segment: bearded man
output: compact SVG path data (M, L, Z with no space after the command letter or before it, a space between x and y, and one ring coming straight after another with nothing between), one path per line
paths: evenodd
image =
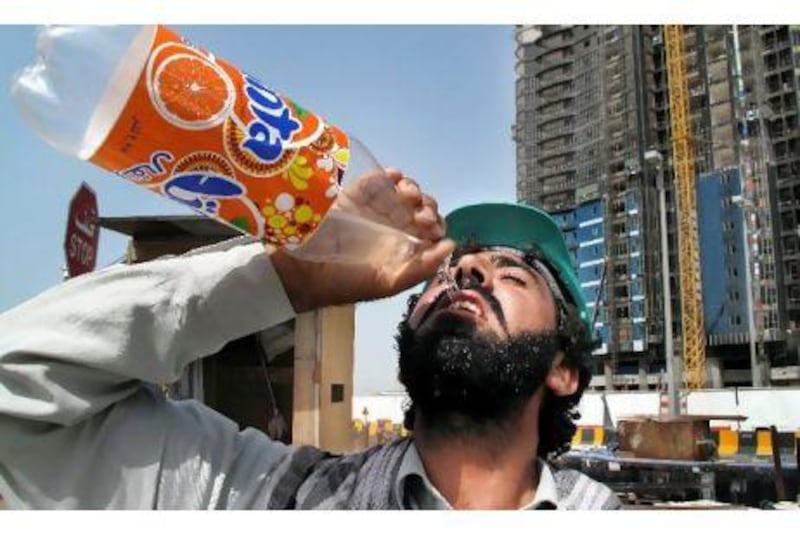
M545 459L567 447L574 429L572 413L589 378L581 359L590 347L585 306L558 229L543 211L511 204L466 207L448 216L449 240L435 202L402 175L394 175L398 194L426 247L401 271L390 277L370 267L306 262L280 249L269 251L257 242L131 266L117 266L75 278L0 316L0 493L13 508L262 509L554 509L616 508L620 503L609 489L574 471L554 472ZM390 296L433 277L420 296L414 298L399 328L400 376L412 401L406 417L414 436L350 455L336 456L308 446L287 446L252 428L243 429L197 401L171 401L150 384L177 380L188 363L216 352L229 341L286 321L303 310ZM447 276L433 276L458 243Z

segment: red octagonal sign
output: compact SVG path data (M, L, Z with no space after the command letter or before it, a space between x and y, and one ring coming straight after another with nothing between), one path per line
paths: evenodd
M82 183L72 200L70 204L64 245L69 278L92 271L95 267L99 240L99 230L97 226L98 210L96 195L86 183Z

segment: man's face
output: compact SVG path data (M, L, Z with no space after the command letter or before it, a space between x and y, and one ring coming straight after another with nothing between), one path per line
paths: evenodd
M452 315L465 322L472 323L479 334L495 334L501 340L527 333L555 330L557 313L554 298L543 276L524 262L521 256L510 251L487 250L460 256L449 269L459 288L449 298L447 294L447 283L442 279L435 279L423 293L407 320L413 330L421 332L434 327L437 320L444 315Z
M522 256L511 251L486 250L462 255L451 265L450 272L457 285L448 295L447 282L437 279L425 290L400 326L397 339L400 356L400 378L416 407L430 426L455 431L468 431L507 420L541 387L559 349L556 333L557 319L556 303L544 277L524 262Z

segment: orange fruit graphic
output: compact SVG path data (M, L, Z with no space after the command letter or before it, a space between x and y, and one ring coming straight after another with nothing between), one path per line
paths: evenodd
M155 66L159 65L167 58L173 55L180 54L187 54L195 57L204 58L202 53L180 42L172 41L167 41L154 48L148 61L147 72L148 78L152 81Z
M207 129L220 124L227 116L233 104L235 92L232 82L225 72L215 64L199 56L187 54L176 54L167 58L157 67L152 80L152 88L154 103L159 112L166 120L179 127L192 130Z

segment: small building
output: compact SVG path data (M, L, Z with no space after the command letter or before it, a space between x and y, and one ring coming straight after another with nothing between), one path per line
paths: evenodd
M322 309L297 315L293 320L230 342L217 353L189 365L178 383L163 384L168 394L177 399L197 399L235 421L242 427L250 426L267 432L275 407L285 420L286 430L280 440L297 445L313 445L336 453L350 449L353 376L354 305ZM192 216L154 216L150 217L103 217L98 221L101 227L130 237L125 263L139 263L167 255L177 255L235 237L241 234L208 218Z

